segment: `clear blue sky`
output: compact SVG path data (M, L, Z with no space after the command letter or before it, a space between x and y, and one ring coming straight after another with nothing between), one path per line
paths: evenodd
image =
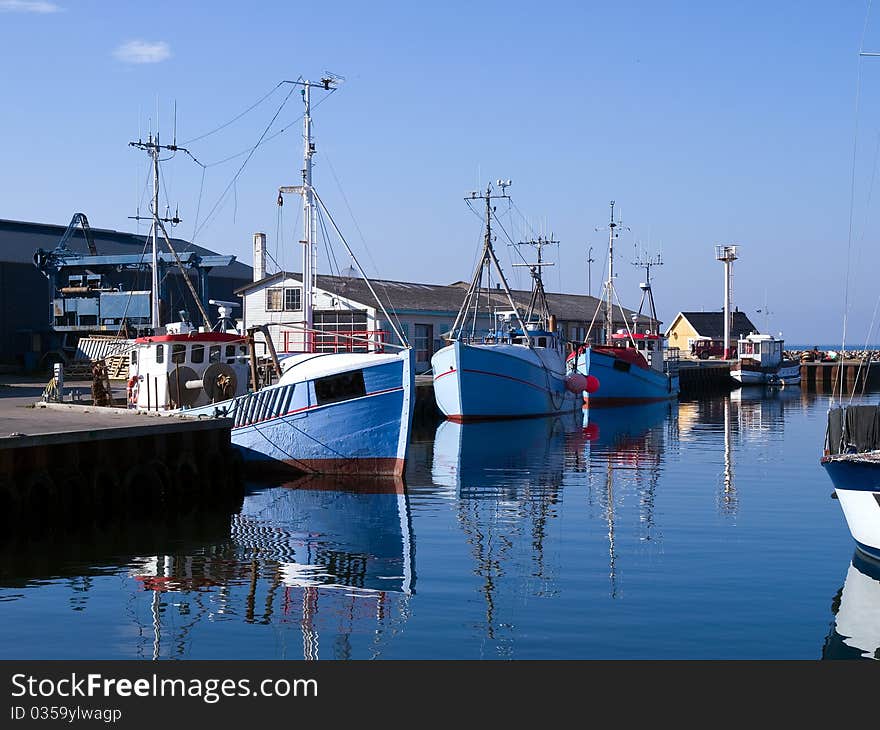
M597 294L605 262L608 201L615 199L630 230L619 239L617 286L626 305L638 304L640 274L630 263L637 242L654 254L661 246L665 265L655 272L655 294L661 318L668 323L678 310L720 308L723 266L714 260L715 243L742 245L734 276L734 301L763 329L765 296L771 330L783 332L788 342L837 342L841 336L854 143L857 139L853 212L851 305L848 341L865 340L876 302L877 217L871 198L880 120L880 58L858 60L867 8L865 1L740 3L642 2L327 3L177 3L0 0L3 113L0 119L0 217L66 224L76 210L85 212L94 227L137 230L127 216L146 211L147 158L126 145L158 121L165 141L170 141L172 105L176 99L178 142L183 143L233 118L284 79L317 78L327 70L345 77L345 84L314 111L317 146L315 182L371 276L443 283L470 277L480 238L480 222L462 201L464 193L499 177L511 178L513 201L536 233L553 233L561 242L545 281L549 290L587 292L587 249L593 246L592 288ZM285 204L279 242L277 186L298 183L301 154L299 95L293 95L272 130L294 125L256 151L227 197L217 202L245 157L208 168L203 189L200 169L181 156L164 166L168 196L184 220L174 233L189 240L199 222L196 242L251 263L251 233L263 230L284 267L298 270L296 200ZM253 146L288 92L284 86L240 121L188 146L197 158L209 164ZM513 282L527 283L500 237L499 253ZM880 29L872 14L863 48L880 51ZM507 214L514 238L529 233L520 215ZM861 66L860 112L856 115L856 93Z

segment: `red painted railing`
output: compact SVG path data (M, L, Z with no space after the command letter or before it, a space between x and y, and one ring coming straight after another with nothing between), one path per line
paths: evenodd
M295 352L376 352L383 353L388 332L384 330L324 331L314 331L306 333L288 330L283 332L282 352L288 353ZM305 347L302 346L305 337Z

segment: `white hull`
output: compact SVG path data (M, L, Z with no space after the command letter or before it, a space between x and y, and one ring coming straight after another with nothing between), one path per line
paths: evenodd
M799 385L801 381L801 370L799 365L781 367L774 371L744 369L739 367L733 366L730 372L732 378L743 385Z

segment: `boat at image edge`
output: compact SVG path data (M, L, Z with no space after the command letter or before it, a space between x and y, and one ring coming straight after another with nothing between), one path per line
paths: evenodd
M840 505L852 537L860 551L876 559L880 559L880 429L880 405L850 405L829 408L824 455L820 460L834 486L834 494Z

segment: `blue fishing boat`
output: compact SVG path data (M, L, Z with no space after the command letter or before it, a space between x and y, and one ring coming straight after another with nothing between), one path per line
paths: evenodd
M129 397L132 407L186 412L189 416L224 416L234 420L231 440L248 468L293 470L305 474L403 475L414 408L414 351L396 325L312 185L312 157L316 150L311 135L310 90L314 88L329 89L333 79L325 79L319 84L299 80L305 105L303 185L279 188L279 206L284 193L297 193L303 200L303 343L306 351L278 357L266 326L255 327L263 332L279 381L259 386L253 332L220 331L208 332L182 321L162 334L138 339L131 355ZM399 346L373 339L321 332L313 327L314 240L318 206L324 211L400 342ZM219 302L223 322L231 303Z
M590 340L595 318L588 329L585 342L569 355L569 361L574 362L577 372L598 379L598 388L594 393L584 392L584 401L589 405L627 405L675 399L679 394L679 349L669 347L667 339L660 331L650 283L650 267L661 263L660 259L639 263L647 268L646 281L640 285L643 293L641 303L631 328L618 301L625 327L615 331L613 321L615 293L614 282L614 243L620 223L614 219L614 201L612 201L609 229L609 253L608 278L604 285L601 298L605 304L605 344L592 344ZM639 331L642 309L646 302L650 308L649 326Z
M586 377L578 374L567 364L565 342L556 330L556 319L549 311L541 275L542 266L550 265L542 260L541 249L550 241L541 238L527 242L538 250L538 262L528 264L532 280L531 298L526 312L522 315L515 302L494 251L492 240L493 199L507 197L506 188L511 182L499 180L500 193L496 194L491 183L483 194L473 192L468 200L485 200L485 234L482 252L472 280L449 336L451 343L436 352L431 359L435 397L438 407L447 419L458 422L551 415L573 411L582 406L581 394L588 386ZM491 287L483 284L484 272L488 280L493 266L505 293L508 309L485 313L483 322L491 322L488 330L477 333L480 304L484 297L488 301Z

